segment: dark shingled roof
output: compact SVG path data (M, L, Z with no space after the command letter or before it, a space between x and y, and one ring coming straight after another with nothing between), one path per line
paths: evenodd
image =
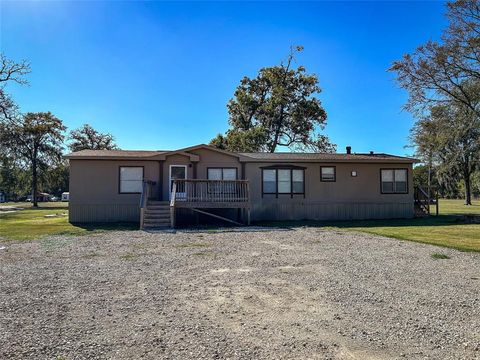
M75 152L66 155L67 158L84 157L102 157L102 158L106 157L119 158L117 157L126 158L146 158L155 156L161 154L165 153L165 151L130 150L83 150Z
M407 162L415 162L416 160L412 158L398 156L381 153L374 154L364 153L355 153L351 154L341 153L301 153L279 152L274 153L240 153L241 155L252 158L256 160L267 161L345 161L372 161L379 162L384 161Z
M265 162L359 162L393 162L412 163L417 161L416 159L405 157L391 155L383 153L355 153L351 154L341 153L299 153L283 152L269 153L263 152L261 153L231 153L240 155L240 161ZM147 160L156 156L171 153L173 151L165 150L157 150L153 151L139 150L82 150L64 156L68 159L132 159ZM187 154L189 148L185 148ZM183 149L178 151L184 151Z

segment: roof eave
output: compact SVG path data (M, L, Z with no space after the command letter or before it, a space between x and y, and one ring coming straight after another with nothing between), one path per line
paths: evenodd
M242 162L261 163L410 163L416 163L419 162L415 159L359 159L268 159L248 158L244 158L239 160Z

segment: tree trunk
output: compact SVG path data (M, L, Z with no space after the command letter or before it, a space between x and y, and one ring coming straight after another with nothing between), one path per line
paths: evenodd
M33 207L38 207L37 196L37 187L38 183L37 172L37 161L36 154L35 154L33 159L32 160L32 193Z
M471 200L471 188L470 173L466 171L464 174L465 195L465 205L472 205Z

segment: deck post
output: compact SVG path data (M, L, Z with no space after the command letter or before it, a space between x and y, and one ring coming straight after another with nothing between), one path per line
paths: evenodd
M144 228L144 218L145 216L144 207L141 207L140 212L140 230L143 230Z
M172 206L170 208L170 213L171 227L174 228L175 228L175 211L176 213L175 208L176 207Z
M247 211L247 225L250 226L250 208L248 208Z

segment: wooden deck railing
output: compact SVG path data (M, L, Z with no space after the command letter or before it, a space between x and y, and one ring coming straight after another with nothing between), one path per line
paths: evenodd
M414 201L415 203L418 207L424 214L429 215L430 213L430 198L428 194L419 186L414 187Z
M197 179L193 180L180 180L176 179L174 183L171 196L174 206L181 207L211 207L213 208L217 206L222 207L248 207L250 199L249 186L248 180L201 180Z
M143 229L144 225L145 209L147 207L149 196L150 198L151 193L151 189L154 184L155 186L155 182L147 180L144 180L142 184L142 192L140 198L140 229Z

